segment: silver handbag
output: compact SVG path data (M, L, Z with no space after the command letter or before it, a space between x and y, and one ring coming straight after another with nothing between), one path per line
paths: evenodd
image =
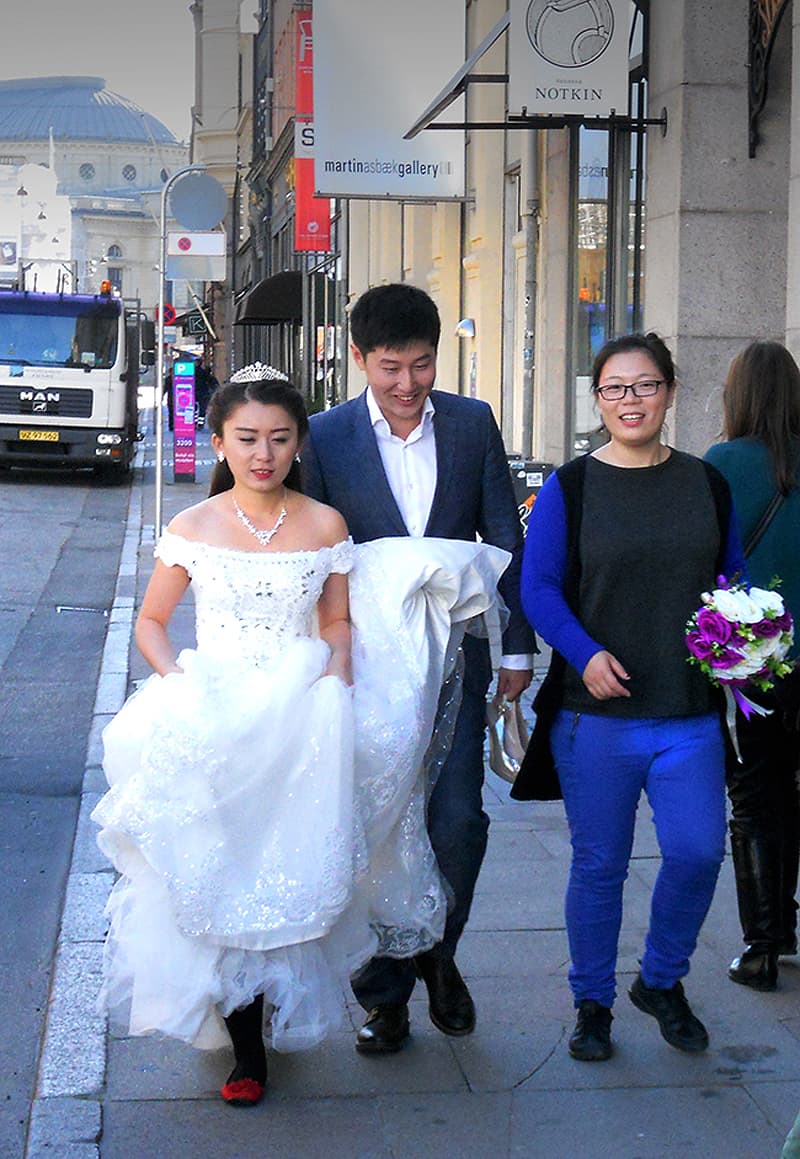
M511 702L502 697L495 697L487 702L486 714L489 733L489 766L500 778L512 783L519 772L529 741L529 732L523 716L520 699Z

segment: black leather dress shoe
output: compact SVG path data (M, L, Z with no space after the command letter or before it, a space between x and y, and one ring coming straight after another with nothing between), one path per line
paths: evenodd
M418 975L425 983L429 998L429 1012L432 1023L441 1031L449 1035L460 1036L471 1033L474 1029L476 1020L475 1007L468 989L454 961L423 954L414 959Z
M358 1032L356 1042L356 1049L359 1053L370 1054L393 1053L399 1051L410 1033L409 1029L408 1006L403 1005L379 1005L370 1011L363 1026Z
M747 946L741 955L733 960L728 970L728 976L734 981L759 991L773 991L777 988L778 972L778 954L775 949L761 948L754 946Z

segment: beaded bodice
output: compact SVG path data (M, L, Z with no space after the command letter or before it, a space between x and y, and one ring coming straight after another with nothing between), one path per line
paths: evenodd
M190 575L195 601L197 646L199 651L222 658L232 656L260 666L274 660L287 640L311 636L315 633L316 606L327 578L332 573L347 574L353 566L353 543L348 539L335 545L311 551L281 552L252 552L218 547L187 539L165 530L154 552L167 566L181 565Z

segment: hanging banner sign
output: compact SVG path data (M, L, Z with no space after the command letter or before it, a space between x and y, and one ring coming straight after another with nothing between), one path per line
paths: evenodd
M298 116L313 115L313 95L314 50L312 14L304 9L296 14L297 18L295 46L295 109Z
M439 200L464 197L464 131L451 130L422 133L410 141L403 140L404 133L465 62L464 0L363 0L314 0L314 81L315 175L317 192L327 196ZM463 120L463 97L452 106L453 120Z
M294 168L295 189L294 224L294 249L298 252L329 252L331 248L330 209L330 199L314 196L314 158L295 157Z
M296 76L296 105L294 178L295 182L294 246L295 252L329 252L331 247L330 215L330 200L326 197L315 197L313 98L314 51L312 17L306 9L297 13L296 54L295 60Z
M600 116L628 115L628 50L632 5L626 0L510 0L509 53L509 110L512 114Z

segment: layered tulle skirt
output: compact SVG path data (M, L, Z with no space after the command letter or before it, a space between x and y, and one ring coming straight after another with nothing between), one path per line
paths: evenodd
M221 1018L263 992L272 1009L272 1046L287 1051L312 1046L341 1024L347 979L375 953L411 957L442 937L447 908L447 887L440 877L425 827L426 796L445 753L458 704L457 647L466 622L488 608L508 556L496 549L451 541L397 539L361 545L350 581L355 683L352 689L325 674L328 646L313 637L295 639L259 666L186 649L178 658L184 673L151 678L132 696L104 732L104 768L110 787L94 811L101 847L120 874L109 900L101 1005L124 1034L161 1033L210 1049L228 1042Z

